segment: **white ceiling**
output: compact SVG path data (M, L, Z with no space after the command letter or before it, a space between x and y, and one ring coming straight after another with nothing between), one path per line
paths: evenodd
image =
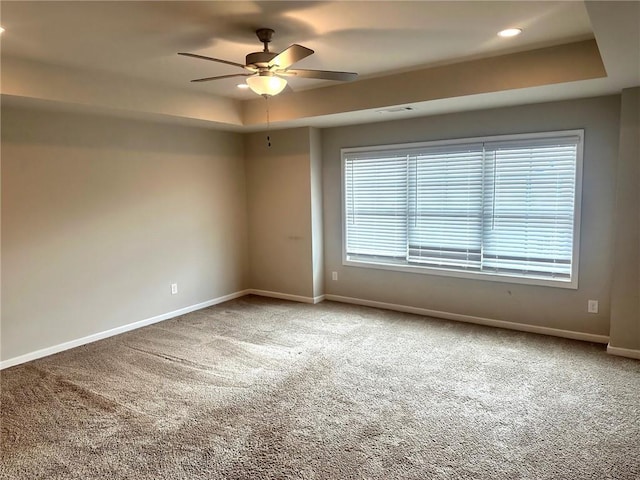
M611 92L630 84L640 84L640 72L629 58L640 57L640 46L635 38L620 37L620 18L628 23L626 29L637 32L640 20L639 2L627 2L632 6L611 2L548 1L453 1L441 2L419 1L289 1L273 2L253 1L109 2L93 1L51 2L3 1L0 5L0 23L5 29L0 43L4 69L4 59L25 59L45 65L63 67L99 78L135 80L140 87L161 87L168 91L192 92L237 100L252 100L256 94L236 88L236 79L190 84L189 79L244 72L232 66L178 56L177 52L184 51L244 63L244 55L262 48L254 33L257 28L268 27L276 30L271 50L280 51L295 42L315 50L315 54L296 64L298 68L353 71L359 74L358 81L430 67L595 38L611 80L592 84L601 86L584 92ZM287 78L295 92L331 85L335 82ZM525 31L520 37L500 39L495 33L506 27L520 27ZM567 94L576 95L567 85ZM489 98L482 106L492 105ZM612 53L603 52L603 44Z

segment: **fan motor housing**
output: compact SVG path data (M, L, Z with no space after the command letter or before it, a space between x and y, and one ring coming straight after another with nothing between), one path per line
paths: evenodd
M269 62L278 54L274 52L266 52L255 52L251 53L246 56L246 65L253 65L257 67L266 67Z

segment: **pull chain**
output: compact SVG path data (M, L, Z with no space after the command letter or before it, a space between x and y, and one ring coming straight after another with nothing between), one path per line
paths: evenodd
M270 126L269 105L269 97L268 95L264 95L264 97L266 102L266 106L267 126L267 146L271 148L270 131Z

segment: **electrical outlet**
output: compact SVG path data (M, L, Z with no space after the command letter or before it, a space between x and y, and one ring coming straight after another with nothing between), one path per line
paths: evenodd
M332 279L333 281L337 281L338 279L338 273L337 271L333 271L332 274Z
M178 293L178 287L177 283L173 283L172 285L171 283L171 294L173 295Z
M588 300L588 313L598 313L598 309L599 305L598 304L598 300Z

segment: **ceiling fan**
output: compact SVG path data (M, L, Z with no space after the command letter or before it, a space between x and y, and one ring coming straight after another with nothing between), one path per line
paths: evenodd
M263 51L250 53L246 56L246 65L230 61L189 53L180 52L179 55L187 56L226 64L242 68L250 72L196 79L191 82L201 82L236 77L247 77L246 81L250 89L259 95L266 96L278 95L288 84L282 76L295 76L303 78L343 81L351 81L356 79L358 73L334 71L296 69L290 68L293 64L313 54L313 50L297 44L293 44L280 53L269 51L269 45L275 30L268 28L261 28L256 31L257 38L265 45Z

